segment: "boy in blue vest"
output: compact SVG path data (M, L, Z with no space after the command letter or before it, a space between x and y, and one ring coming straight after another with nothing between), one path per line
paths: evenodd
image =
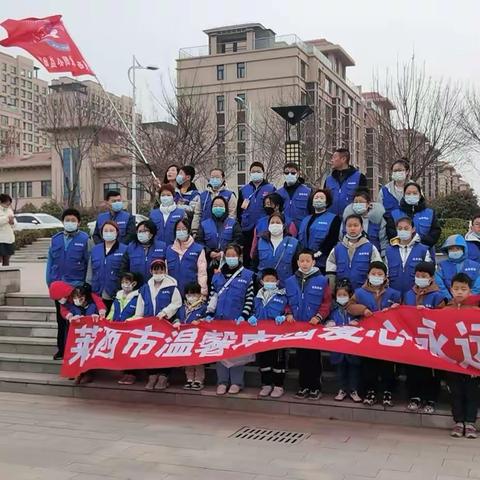
M113 221L118 225L120 234L118 240L121 243L127 244L135 238L135 228L136 226L135 217L128 212L124 210L124 207L121 194L119 191L109 190L105 196L105 201L109 209L105 212L100 213L97 218L93 235L94 244L98 244L103 241L102 234L102 227L106 221Z
M472 218L471 223L471 228L469 232L465 235L465 239L467 243L468 251L468 257L469 259L480 263L480 215L478 214Z
M174 198L177 205L185 210L189 216L189 218L192 218L195 207L200 198L198 190L194 182L194 178L196 174L195 168L189 164L180 168L176 177L176 182L177 186Z
M297 262L298 269L295 274L286 280L285 287L288 301L286 309L286 321L292 323L297 321L317 325L324 322L330 312L331 300L331 291L326 277L321 274L319 268L315 266L314 251L305 249L300 252ZM320 351L311 349L296 349L296 360L299 372L299 389L295 398L317 400L321 398L321 380L322 368Z
M448 237L445 241L441 248L443 252L447 254L449 258L438 264L435 279L443 295L448 299L452 298L450 291L452 279L457 273L465 273L472 279L472 293L476 295L480 293L480 264L472 260L468 259L467 245L463 235L456 234Z
M388 270L389 285L393 288L400 291L403 296L413 287L415 279L415 266L420 262L430 262L431 259L428 246L422 244L419 235L416 233L412 219L407 216L396 221L397 232L397 236L390 241L390 245L386 248L385 255L385 260Z
M262 271L260 276L262 285L257 294L254 301L254 313L248 320L249 325L256 326L258 320L275 320L276 324L281 324L285 319L285 310L287 302L287 298L285 290L279 288L279 278L275 269L271 268L267 268ZM258 396L265 397L280 398L284 393L284 383L286 368L287 368L285 351L280 349L257 353L256 357L260 370L262 386Z
M62 214L62 221L64 225L64 231L56 234L52 237L48 257L46 269L46 282L49 287L53 281L63 281L71 285L76 286L82 285L85 281L87 272L89 257L89 235L79 229L81 218L78 210L68 208ZM67 329L67 324L60 312L60 303L55 301L57 321L57 351L54 356L54 360L59 360L63 358Z
M394 289L388 287L387 270L386 264L376 261L371 263L368 269L368 278L361 288L357 288L347 308L348 313L356 317L364 316L369 318L375 312L397 307L401 302L401 293ZM395 383L395 374L394 363L377 359L365 358L363 363L364 365L364 379L366 395L364 399L364 404L370 406L374 405L377 401L377 392L382 386L383 392L383 403L384 407L393 407L392 394Z
M348 395L356 403L361 403L362 399L358 393L361 376L361 358L357 356L333 352L330 355L330 363L336 366L337 376L340 388L337 394L334 398L335 401L343 401ZM342 326L353 326L358 325L358 320L347 312L347 307L353 294L353 290L348 280L343 280L336 284L334 296L335 303L326 323L327 327Z

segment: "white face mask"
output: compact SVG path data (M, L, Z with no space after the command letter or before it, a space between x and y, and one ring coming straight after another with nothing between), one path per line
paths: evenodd
M394 171L391 176L392 180L396 182L401 182L405 180L406 178L406 171Z
M159 282L163 281L166 275L167 274L161 273L163 274L152 274L152 278L153 278L155 282Z
M385 279L386 278L375 275L369 275L368 278L369 283L373 286L380 286L384 283Z
M125 293L129 293L133 290L133 286L129 283L122 283L121 285L122 289Z
M283 232L283 225L279 224L270 224L268 228L272 236L280 236Z
M83 303L82 299L76 298L74 298L73 301L75 306L79 307L83 305Z
M343 306L347 304L349 300L349 297L347 296L337 296L336 299L337 303Z
M415 277L415 284L420 288L427 288L430 284L430 279L428 278L419 277Z
M195 294L188 294L187 296L186 294L186 299L187 303L192 304L196 303L200 298L200 296Z

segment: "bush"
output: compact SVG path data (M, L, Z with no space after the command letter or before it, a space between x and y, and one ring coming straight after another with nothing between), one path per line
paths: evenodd
M469 221L461 218L445 218L440 221L442 228L442 233L439 240L437 244L437 249L439 249L444 242L447 237L451 235L458 234L463 235L467 233L469 226Z
M60 230L57 229L40 229L36 230L23 230L15 232L15 249L17 250L27 245L31 244L36 240L40 238L50 238Z
M31 203L26 203L22 208L18 209L19 210L15 213L36 213L38 212L38 208L33 204Z
M477 196L470 190L465 191L458 191L445 196L440 196L432 201L429 206L435 209L439 219L451 219L453 218L469 220L476 214L480 212Z
M53 201L46 202L42 204L38 211L42 213L50 214L51 215L61 220L61 216L64 209L63 206L56 202L52 200Z

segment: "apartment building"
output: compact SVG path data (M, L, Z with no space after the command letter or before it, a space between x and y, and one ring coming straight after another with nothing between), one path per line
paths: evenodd
M18 55L16 57L0 52L0 155L28 155L48 149L48 136L40 128L44 121L44 115L46 99L48 92L48 83L37 76L38 70L31 59Z

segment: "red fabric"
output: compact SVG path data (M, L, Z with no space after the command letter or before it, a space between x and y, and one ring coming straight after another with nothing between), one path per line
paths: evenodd
M101 297L94 293L92 293L92 299L96 305L98 313L102 310L106 311L106 307ZM63 318L67 320L67 316L71 313L70 311L65 305L61 305L60 309L60 313ZM71 303L73 303L71 296L67 296L67 303L73 304ZM72 290L73 292L73 288L72 286Z
M50 298L57 301L63 298L68 298L71 294L74 288L73 286L65 282L61 281L55 281L50 284L49 289L49 294Z
M27 51L39 61L50 72L69 72L75 76L89 74L94 74L66 30L61 19L61 14L43 18L27 18L19 20L9 19L0 24L8 31L8 37L0 41L0 45L7 47L13 46L22 48Z
M257 327L250 326L246 321L237 326L233 321L202 322L199 326L185 325L177 329L168 322L154 317L120 323L104 321L95 322L91 317L72 323L69 331L62 370L62 376L72 377L91 369L125 370L176 367L209 363L279 348L306 348L345 353L473 375L480 375L480 317L478 310L471 309L451 310L423 310L404 306L375 314L362 320L359 326L334 327L314 326L301 322L277 326L272 320L260 321Z

